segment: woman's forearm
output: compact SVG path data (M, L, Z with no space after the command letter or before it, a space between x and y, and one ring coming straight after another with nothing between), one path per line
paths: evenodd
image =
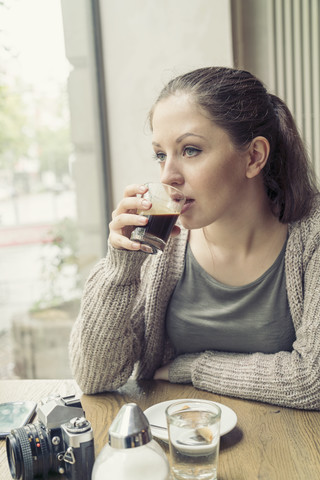
M132 372L134 364L139 357L142 346L143 330L141 319L143 306L139 292L141 288L140 275L141 266L146 257L144 253L119 251L110 247L107 257L99 262L93 270L86 284L83 295L80 313L72 330L70 342L70 360L73 373L75 378L85 393L95 393L99 391L116 389L128 379Z

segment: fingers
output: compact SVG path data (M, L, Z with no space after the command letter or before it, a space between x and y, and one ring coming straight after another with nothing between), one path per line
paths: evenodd
M151 202L145 199L136 197L129 197L127 198L123 198L120 202L116 208L112 213L112 219L114 219L118 216L124 213L137 213L137 211L142 211L150 209L151 205Z
M112 214L112 220L109 225L110 232L109 241L112 246L118 249L137 250L141 248L140 242L133 242L130 240L130 236L135 226L145 226L148 222L148 217L136 213L146 211L151 208L151 202L145 199L141 198L141 195L147 191L147 187L139 185L129 185L125 190L123 199L120 202Z
M112 218L114 218L118 215L125 212L135 213L139 209L141 210L150 208L151 204L146 200L140 197L147 191L147 187L143 185L130 185L126 187L124 192L124 196L122 200L121 200L116 208L112 213Z
M112 246L117 249L133 250L138 251L136 250L140 250L141 244L138 242L134 242L132 241L128 238L123 235L112 233L110 233L109 237L109 241Z
M123 232L123 229L127 227L144 226L148 223L148 219L146 216L133 214L129 213L125 213L118 215L111 221L109 226L111 232L120 233L120 234L124 234L127 232Z
M144 226L148 223L148 219L146 216L131 214L121 214L116 216L109 225L110 233L109 237L109 241L113 247L120 249L139 250L140 246L140 242L133 242L130 240L130 236L133 230L136 226Z
M131 250L142 250L148 253L152 253L152 248L135 241L131 241L130 238L131 234L135 227L144 226L148 223L148 217L142 214L151 208L151 202L141 197L147 190L147 186L134 184L127 186L124 192L124 196L112 213L112 220L109 225L109 241L113 248ZM180 234L180 229L176 224L170 235L174 237Z
M124 197L128 197L135 196L138 194L144 194L148 189L146 185L132 184L127 186L126 187L124 193Z

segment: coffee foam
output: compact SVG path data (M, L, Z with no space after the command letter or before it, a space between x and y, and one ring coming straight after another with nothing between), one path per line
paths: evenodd
M144 215L148 216L153 215L178 215L181 213L176 211L166 205L161 204L163 205L152 205L152 207L148 210L139 211L138 214L140 215Z

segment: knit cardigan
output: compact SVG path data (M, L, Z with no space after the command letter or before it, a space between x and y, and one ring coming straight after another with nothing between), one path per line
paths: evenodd
M234 353L218 351L207 351L176 356L165 331L165 315L169 300L184 268L188 231L183 229L178 237L170 239L163 253L153 255L116 249L109 245L107 255L93 269L85 286L79 315L72 329L70 341L70 361L73 374L81 389L88 394L115 390L122 386L134 372L137 378L151 379L157 368L169 362L169 381L177 383L192 383L194 387L219 394L266 402L283 406L304 409L320 409L320 201L317 197L311 213L307 218L290 225L285 257L286 285L289 305L296 335L291 351L282 351L273 354L255 353Z

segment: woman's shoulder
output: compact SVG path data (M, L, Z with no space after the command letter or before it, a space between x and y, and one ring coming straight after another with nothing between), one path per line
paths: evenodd
M319 219L320 217L320 193L317 193L314 198L311 210L309 216L317 216Z
M315 195L314 200L312 206L308 215L301 220L301 226L311 232L312 231L317 232L315 231L320 231L320 194L316 194L318 195Z
M289 244L295 243L296 247L299 243L299 246L305 248L309 245L315 247L316 245L320 246L320 194L317 194L315 197L309 214L300 220L289 225Z

